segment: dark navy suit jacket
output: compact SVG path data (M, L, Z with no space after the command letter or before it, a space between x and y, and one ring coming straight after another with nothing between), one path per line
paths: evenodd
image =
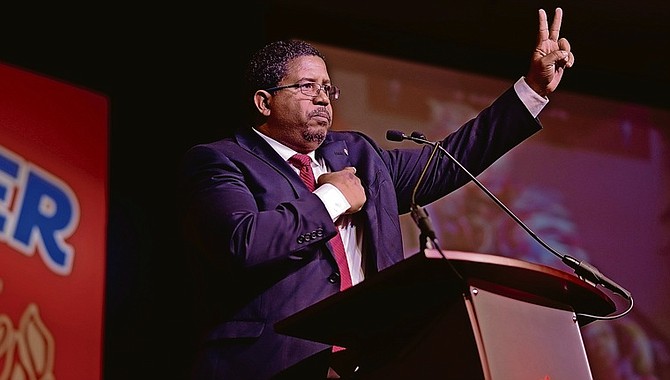
M183 171L186 216L184 225L192 245L190 255L197 260L199 287L196 295L204 308L198 313L203 319L202 349L195 376L199 379L267 379L319 352L328 350L330 346L275 333L273 324L337 292L339 288L336 264L326 242L336 234L336 228L320 199L306 188L292 168L255 131L249 130L222 140L193 147L185 155ZM364 256L365 274L368 278L404 258L399 215L408 212L413 189L431 152L430 146L384 150L362 133L331 131L315 154L323 158L333 172L354 165L366 191L367 201L361 211L355 215L365 238ZM511 87L475 118L442 141L443 146L472 173L477 175L505 153L540 129L541 125L527 110ZM467 183L470 178L444 156L433 162L416 196L417 204L426 205Z

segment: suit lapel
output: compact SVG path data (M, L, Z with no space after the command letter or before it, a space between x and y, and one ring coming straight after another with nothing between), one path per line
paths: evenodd
M266 141L255 132L249 129L235 135L239 145L253 154L266 163L275 170L289 182L290 182L297 194L302 189L306 189L303 182L286 161L273 149L268 145Z
M330 138L333 135L329 134L323 144L317 149L317 153L323 158L332 171L338 171L343 169L348 166L352 166L347 146L344 141L335 141Z

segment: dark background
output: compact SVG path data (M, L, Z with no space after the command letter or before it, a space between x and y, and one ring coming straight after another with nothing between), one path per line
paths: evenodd
M561 35L569 39L576 57L575 67L568 72L559 89L669 109L668 21L670 6L667 2L593 1L572 0L559 2L529 1L418 1L389 4L378 0L325 2L256 0L238 3L140 6L126 6L109 2L89 6L57 4L16 9L0 8L0 61L103 94L110 100L110 177L104 369L105 379L178 379L184 377L188 345L189 318L183 306L188 300L188 282L183 275L184 264L177 231L179 221L175 213L175 173L179 158L189 145L222 137L242 123L241 72L250 53L270 40L292 37L509 79L510 84L526 71L537 33L537 8L545 8L552 17L555 6L561 6L565 12Z

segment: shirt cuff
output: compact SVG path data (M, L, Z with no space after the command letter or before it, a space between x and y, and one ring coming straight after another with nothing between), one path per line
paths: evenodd
M351 207L350 203L346 199L346 198L338 188L331 184L327 183L318 187L313 193L317 195L321 200L326 208L333 221L334 222Z
M530 88L526 82L524 77L520 77L514 85L515 92L534 118L536 118L549 101L548 97L543 97L538 94Z

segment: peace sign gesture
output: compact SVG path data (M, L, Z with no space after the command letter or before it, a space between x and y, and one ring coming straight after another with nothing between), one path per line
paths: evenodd
M563 75L565 69L571 67L574 63L574 56L570 51L570 45L567 39L559 37L563 13L561 8L556 8L554 17L550 29L549 27L546 13L543 9L539 9L539 30L537 40L537 44L532 56L530 68L525 80L533 90L542 96L546 96L554 91L557 87Z

